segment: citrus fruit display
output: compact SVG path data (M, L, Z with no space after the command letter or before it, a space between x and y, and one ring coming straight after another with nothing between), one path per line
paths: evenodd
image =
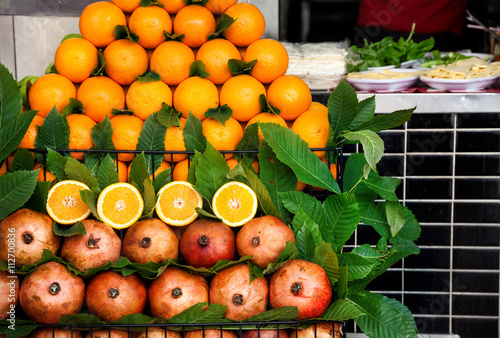
M224 223L232 227L240 226L251 220L256 215L258 204L257 197L254 191L246 184L237 181L233 181L225 184L219 188L213 196L212 205L214 213Z
M120 182L107 186L99 195L97 202L97 212L100 219L105 223L116 229L120 229L127 228L138 220L142 215L144 207L144 201L139 191L136 187L129 183Z
M195 220L198 216L195 208L201 208L203 205L203 201L201 196L193 187L189 182L183 181L174 181L167 184L159 190L157 202L155 208L159 218L169 225L176 226L183 226L189 224Z
M61 224L72 224L82 220L88 217L91 211L83 201L80 195L80 190L90 190L88 186L81 182L72 180L66 180L57 183L49 190L46 205L47 212L53 220Z

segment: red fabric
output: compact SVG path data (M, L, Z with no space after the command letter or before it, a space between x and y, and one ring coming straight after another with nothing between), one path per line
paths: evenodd
M360 26L373 26L382 27L388 30L408 32L411 31L412 23L416 23L415 33L433 34L447 32L451 32L461 36L468 0L362 0L360 4L357 24Z

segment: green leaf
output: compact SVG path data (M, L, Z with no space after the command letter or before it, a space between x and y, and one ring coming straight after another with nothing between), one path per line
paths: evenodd
M150 178L148 176L148 178L144 180L143 184L144 188L141 194L144 201L144 208L142 217L140 219L144 219L151 218L157 201L156 196L155 190L153 186L153 184Z
M25 205L28 209L36 211L47 214L46 205L48 196L48 192L51 186L51 182L47 181L43 181L41 182L37 182L33 193Z
M208 142L206 151L199 157L195 171L196 181L195 189L199 192L201 196L211 203L214 194L221 186L227 182L226 175L229 171L229 167L222 154L218 151Z
M341 135L351 141L360 141L363 147L363 151L364 151L367 162L374 171L376 171L376 165L382 157L384 150L384 143L382 139L375 133L371 131L367 130L360 130L362 131L350 132Z
M314 255L312 261L320 266L324 269L328 276L331 286L333 287L340 277L339 264L337 256L333 250L330 244L325 242L321 242L315 249Z
M403 207L403 214L405 219L405 223L396 236L389 240L394 244L396 244L409 242L413 242L418 239L421 233L421 228L419 223L413 214L407 207Z
M66 163L64 169L68 179L77 181L85 183L91 190L94 186L98 186L97 180L90 170L83 164L73 158L69 158Z
M300 209L316 222L316 224L326 224L327 222L325 211L322 205L317 198L314 197L303 192L295 191L286 192L280 193L284 205L292 214L296 214Z
M14 158L12 164L11 171L28 170L33 170L34 164L34 158L32 154L32 153L25 149L18 149L14 155Z
M58 223L54 222L53 226L53 230L56 235L66 237L83 234L86 234L86 230L85 227L81 221L79 221L75 223L75 224L68 228L61 227Z
M110 322L107 323L111 324L124 325L130 325L129 329L130 331L134 331L135 329L139 330L144 329L139 327L135 328L132 326L140 325L144 325L153 324L156 322L157 318L146 315L139 313L132 313L134 314L129 314L122 317L114 321Z
M105 69L106 62L104 58L104 51L101 47L98 52L98 66L93 70L91 75L94 76L101 76L105 74Z
M221 321L224 315L224 313L227 307L219 304L198 303L194 305L189 308L165 321L165 322L170 323L183 324L208 323L212 323ZM208 306L204 311L204 309L208 304Z
M365 258L351 252L346 252L338 255L339 263L340 265L348 268L348 280L351 281L364 278L368 275L376 264L374 260Z
M22 97L21 93L13 76L9 71L4 65L0 63L0 130L3 130L9 121L16 118L20 114L22 107ZM0 162L1 160L4 158L0 158ZM16 145L14 148L18 146Z
M213 118L224 126L225 126L225 122L230 118L233 112L231 108L226 104L223 105L216 108L211 108L204 114L206 118Z
M284 220L276 208L267 189L257 175L252 170L245 166L243 166L247 177L247 182L248 184L256 194L258 201L258 205L261 210L263 214L273 216L279 218L283 223Z
M69 148L69 127L66 120L57 110L54 105L54 107L44 119L42 126L38 127L38 132L35 141L35 149L45 149L47 148L61 150ZM39 162L43 163L43 157L41 153L35 153Z
M306 142L302 140L299 136L292 131L280 125L273 123L259 123L265 139L273 150L279 160L287 165L293 170L297 177L301 182L315 186L321 187L333 192L340 193L340 189L326 164L321 161L315 154L311 152Z
M265 275L270 275L277 271L278 270L287 262L292 259L295 259L299 257L299 253L296 246L294 242L287 241L285 249L282 251L277 259L275 263L269 263L267 267L263 270L262 274Z
M372 119L374 115L376 103L374 95L363 100L358 103L358 113L357 115L348 128L348 130L357 130L357 127L361 124Z
M155 194L157 194L161 188L172 181L171 168L168 168L157 175L152 183L155 191Z
M159 74L153 70L145 73L137 77L137 81L144 83L151 82L161 81L161 78Z
M203 154L195 150L195 154L194 155L190 161L188 160L189 165L188 172L187 181L193 185L194 186L196 186L196 170L198 162L202 155Z
M47 155L47 169L56 177L58 181L62 181L68 179L67 175L65 171L66 162L68 161L69 157L62 156L61 154L49 148Z
M159 111L158 112L157 118L160 123L167 128L169 128L173 126L179 127L180 125L180 119L182 115L182 114L176 111L175 109L163 102L161 110Z
M386 216L385 212L385 208L381 205L371 204L360 209L360 219L364 224L371 225L378 233L382 237L387 238L391 238L389 226Z
M98 220L100 220L100 219L97 212L97 201L98 193L94 193L93 191L87 190L80 190L80 195L82 199L82 200L87 206L90 210L94 218Z
M414 323L410 322L406 316L407 310L402 309L403 305L395 308L393 303L388 303L383 300L386 296L378 295L365 291L349 296L348 301L360 308L367 315L355 318L356 323L366 335L386 338L399 337L418 337L418 333L415 328Z
M122 273L123 276L127 276L137 272L144 278L151 280L157 278L161 274L159 270L166 268L171 262L170 258L161 263L149 262L145 264L132 263L125 257L121 256L119 259L111 263L108 268L110 268L118 272ZM98 272L97 270L92 272L93 275Z
M192 77L197 76L202 78L206 78L210 76L210 73L207 72L205 64L200 60L196 60L191 64L189 73L189 77Z
M66 116L73 114L79 114L83 112L83 103L80 101L74 98L70 98L69 103L63 109L62 113L65 117Z
M335 142L338 138L340 133L346 131L358 114L358 101L353 87L343 80L341 81L330 95L327 104L329 114L330 128Z
M55 66L54 62L52 62L46 67L44 75L45 74L58 74L57 70Z
M38 171L26 171L19 171L7 173L0 177L0 205L2 206L0 209L0 221L7 217L10 214L21 207L27 202L34 191L36 186Z
M347 297L348 293L348 267L340 266L339 267L339 274L340 276L338 282L336 283L337 291L337 298L340 299L344 299Z
M248 154L248 152L255 152L259 149L258 126L257 124L250 124L245 128L244 133L242 138L234 150L238 151L242 151L247 153L244 155L252 159L254 159L252 155ZM239 161L243 156L235 152L234 155Z
M35 263L30 265L25 265L20 269L19 269L15 272L18 274L28 274L34 271L36 267L45 263L53 261L60 263L64 265L72 272L77 275L81 274L81 272L73 267L70 263L66 262L61 258L57 256L51 251L47 249L44 249L42 255L42 259Z
M315 253L315 249L322 241L321 235L318 226L313 219L303 212L299 206L299 209L295 215L293 219L293 227L295 234L295 244L299 253L299 257L305 260L312 261L314 257Z
M170 34L169 32L165 31L164 32L164 33L166 41L177 41L182 42L185 36L185 34Z
M211 40L217 38L228 28L233 24L236 20L224 13L223 13L221 17L218 25L215 32L211 34L208 36L208 40Z
M408 109L395 111L389 114L384 114L378 115L367 121L359 125L355 130L369 130L376 133L385 130L398 127L410 119L416 107Z
M230 59L228 62L228 66L231 72L232 76L240 75L242 74L246 74L250 75L251 72L253 68L256 64L258 60L246 61L245 61L237 59Z
M115 150L115 147L112 138L113 131L110 120L108 116L106 116L103 121L100 122L93 127L91 133L91 137L94 144L95 149L106 150Z
M130 165L129 182L135 185L139 190L142 194L144 190L144 182L146 179L150 179L150 174L146 168L146 165L144 153L141 153L135 157L132 161Z
M203 133L203 129L201 121L190 112L183 130L184 135L184 139L186 150L191 151L198 150L196 151L202 152L206 150L207 144L207 140Z
M22 96L22 104L28 111L30 108L28 97L28 93L32 85L39 77L37 76L25 76L24 78L20 80L17 84Z
M396 189L400 185L401 181L398 179L391 177L381 177L374 173L369 178L363 181L369 189L377 193L381 197L387 201L398 202L399 200L395 193Z
M296 320L298 315L298 308L295 306L285 306L283 307L269 310L265 312L256 315L250 318L243 320L243 322L259 322L282 321L289 321Z
M147 118L142 128L136 149L142 151L164 151L165 136L167 128L159 122L157 118L158 114L154 113ZM160 166L163 160L163 154L159 154L145 153L145 158L146 168L151 176Z
M80 313L82 314L65 315L59 320L59 324L64 325L105 325L106 323L107 322L101 320L96 316L92 314L84 313Z
M136 43L139 41L139 37L135 34L129 31L129 30L126 25L116 25L114 29L114 33L116 40L123 39L127 39L132 42Z
M73 38L78 38L83 39L83 36L81 34L75 33L70 33L63 37L63 40L62 38L61 43L65 41L66 40Z
M7 320L0 320L0 335L10 338L28 337L31 333L31 332L35 330L38 324L32 321L15 318L15 327L8 327L13 324Z
M343 299L337 299L334 303L330 304L330 305L324 313L322 319L330 320L335 321L345 321L365 315L363 311L354 304L350 302Z
M2 126L0 129L0 162L2 161L18 147L30 125L33 119L36 114L36 111L32 111L30 110L18 115L5 120L2 122ZM3 109L1 106L2 102L0 95L0 108ZM12 114L8 114L9 118ZM5 109L9 109L7 106Z
M327 221L327 226L322 226L321 228L324 239L332 244L335 252L339 253L342 249L345 243L349 240L359 224L360 218L359 209L355 197L350 193L345 193L338 195L332 195L327 198L323 204Z
M98 184L101 190L112 184L119 182L119 178L115 163L109 154L102 160L97 173L97 178Z
M157 0L141 0L139 6L143 7L147 7L153 5L160 6L158 7L164 8L164 5Z
M270 105L269 101L267 99L266 95L262 94L259 97L259 99L261 107L261 112L268 112L273 114L278 115L281 113L280 109L277 108Z
M390 229L392 237L396 236L404 225L405 223L405 218L403 210L403 206L399 202L387 201L383 203L385 207L386 215L387 219Z

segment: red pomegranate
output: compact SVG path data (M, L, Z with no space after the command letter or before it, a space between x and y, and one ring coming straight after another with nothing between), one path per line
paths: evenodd
M43 250L46 249L55 253L58 249L60 245L60 238L53 231L53 221L48 215L35 211L27 209L20 209L15 212L3 220L0 224L0 260L8 263L13 262L18 269L25 265L32 264L38 261L42 258Z
M109 321L117 320L126 315L143 312L147 299L147 290L144 281L136 274L124 276L120 273L111 270L107 270L99 273L92 279L88 286L85 296L85 302L90 312L94 314L102 320Z
M209 268L213 266L220 260L234 260L236 256L235 236L231 228L227 225L219 221L206 219L200 219L190 224L184 232L180 241L180 253L189 265L200 268L201 267Z
M32 332L29 337L32 338L55 338L53 337L62 338L81 338L82 336L81 332L75 330L69 329L53 328L49 328L45 327L47 328L38 328L36 329L34 335Z
M139 221L128 228L122 243L122 254L132 262L141 264L145 264L151 261L157 263L161 263L168 259L174 259L178 257L179 241L174 231L165 223L158 219L153 218L145 220Z
M329 305L332 295L331 286L327 275L324 269L317 264L303 260L297 259L293 259L289 261L271 276L269 297L272 308L279 308L285 306L295 306L299 309L298 320L304 320L314 318L320 318Z
M202 276L190 273L177 267L168 267L160 276L151 283L148 292L148 296L152 315L168 319L175 315L196 304L204 302L208 302L208 284Z
M251 262L263 269L267 268L268 264L276 262L281 252L286 248L286 241L295 242L295 237L293 231L276 217L267 215L255 218L244 224L237 234L236 239L236 244L238 252L240 256L250 255L253 256Z
M265 330L261 329L263 330L247 330L243 331L242 336L242 338L289 338L289 336L286 330L279 329L281 330L277 331L276 329L269 330Z
M309 326L308 328L304 329L293 330L290 335L290 338L341 338L341 333L339 323L335 322L330 323L318 323L314 325Z
M85 285L83 279L69 271L65 265L55 262L49 262L39 266L31 273L26 276L21 285L19 293L19 301L22 308L29 317L36 322L42 324L57 324L62 316L70 314L77 314L83 305L85 293Z
M86 338L130 338L130 337L127 331L118 330L112 329L111 330L105 329L101 329L99 330L95 330L91 332L87 333Z
M241 263L219 271L212 279L210 286L210 303L216 303L226 305L225 317L229 319L240 321L266 311L268 296L268 282L264 277L256 278L250 282L250 268L245 264Z
M141 333L137 338L166 338L164 337L171 338L181 338L181 336L180 332L170 330L166 330L162 328L156 327L152 328L147 328L147 333L145 332Z
M222 330L222 335L220 329L207 329L203 330L189 331L185 333L185 338L237 338L237 334L233 331L229 330Z
M0 320L8 319L9 318L15 320L16 316L16 306L18 301L19 287L20 281L17 275L8 273L7 271L0 271Z
M61 257L66 261L72 263L74 267L83 272L90 268L95 268L103 266L110 261L112 262L116 260L120 257L121 249L121 240L111 226L96 220L87 219L82 221L86 230L86 234L77 235L65 238L62 246Z

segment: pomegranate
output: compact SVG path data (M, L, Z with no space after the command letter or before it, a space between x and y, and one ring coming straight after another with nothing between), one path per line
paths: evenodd
M53 328L49 328L45 327L47 328L37 328L34 333L35 334L31 333L29 337L32 338L55 338L53 337L62 338L81 338L82 336L81 332L79 331L69 329Z
M237 334L233 331L229 330L222 330L222 335L220 329L204 329L206 330L201 330L189 331L185 333L185 338L237 338Z
M293 259L289 261L271 276L269 297L272 308L279 308L285 306L295 306L299 309L298 319L303 320L320 317L328 307L332 296L332 291L328 277L324 269L317 264L303 260L297 259Z
M85 285L83 279L69 271L65 265L55 262L49 262L39 266L31 273L26 276L21 285L19 293L19 299L21 307L30 318L38 323L45 324L57 324L62 316L69 314L77 314L83 305L85 290Z
M231 228L227 225L219 221L206 219L200 219L190 224L184 232L180 241L180 252L188 264L198 268L202 267L209 268L213 266L220 260L234 260L236 256L235 236Z
M138 221L128 228L122 244L122 254L132 262L136 263L145 264L151 261L157 263L163 263L167 258L174 259L178 257L178 251L179 241L174 231L165 223L158 219L151 218L146 220Z
M293 330L291 333L290 338L341 338L341 333L339 323L335 322L330 323L318 323L314 325L309 326L308 328L304 329Z
M35 211L27 209L20 209L15 212L3 220L0 224L0 260L9 263L15 263L16 268L20 268L24 265L32 264L38 261L42 258L43 250L46 249L55 253L58 249L60 245L60 237L53 232L53 221L48 215Z
M266 311L268 296L268 281L263 277L257 278L250 282L250 268L245 264L241 263L219 271L212 279L210 286L210 303L216 303L226 305L225 317L229 319L240 321Z
M263 269L267 268L268 264L276 262L281 252L286 248L286 241L295 242L295 237L293 231L276 217L270 215L255 218L244 224L237 234L236 239L236 246L240 256L253 255L251 262Z
M177 267L168 267L160 276L151 283L148 292L148 296L152 315L168 319L175 315L196 304L203 302L208 302L208 284L202 276L190 273Z
M278 332L275 328L271 330L247 330L243 331L242 336L242 338L289 338L289 336L286 330L281 330L281 328Z
M137 338L166 338L164 337L171 338L181 338L181 336L180 332L170 330L166 330L162 328L156 327L152 328L148 328L146 332L141 333Z
M85 297L85 302L90 312L94 314L102 320L109 321L117 320L126 315L137 313L139 314L143 312L147 299L147 290L144 282L139 276L135 274L124 276L120 273L110 270L98 273L89 283Z
M15 309L17 304L18 299L19 287L20 282L17 275L8 273L7 271L0 271L0 321L8 318L15 319L16 315Z
M127 331L118 330L114 329L102 329L98 330L95 330L88 333L87 332L86 338L130 338L130 337Z
M86 230L86 234L77 235L65 238L62 247L61 256L64 260L73 264L75 268L83 272L90 268L95 268L103 266L110 261L112 262L116 260L120 257L121 249L121 240L111 226L96 220L87 219L82 221Z

